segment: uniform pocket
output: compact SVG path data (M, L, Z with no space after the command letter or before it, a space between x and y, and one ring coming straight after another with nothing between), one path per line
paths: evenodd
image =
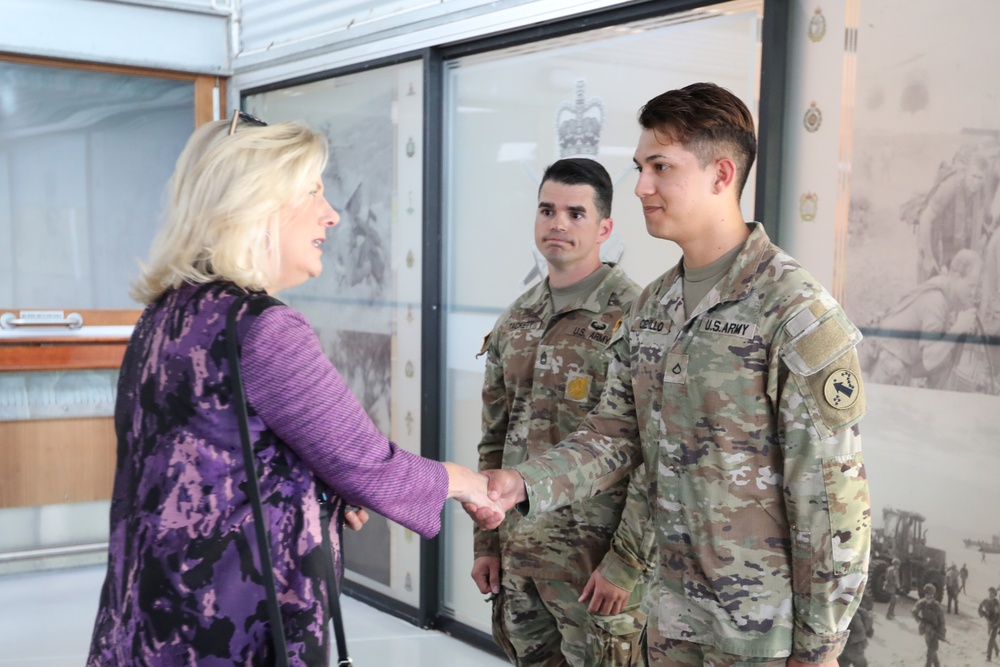
M832 572L837 576L865 572L870 548L871 524L869 490L862 454L858 453L825 459L822 464L824 484L827 496L831 539Z
M639 611L639 604L619 614L613 615L591 615L592 629L588 636L587 657L586 664L604 667L644 667L645 663L641 644L641 637L645 622L645 615Z

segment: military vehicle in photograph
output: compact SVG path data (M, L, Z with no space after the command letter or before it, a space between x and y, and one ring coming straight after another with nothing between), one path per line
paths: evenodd
M927 545L928 530L923 527L925 517L919 513L885 507L883 511L883 525L873 531L869 582L868 586L877 602L887 602L891 596L885 589L885 574L893 558L900 559L898 594L905 595L915 590L918 598L925 583L935 584L937 600L941 599L944 592L946 561L946 551Z

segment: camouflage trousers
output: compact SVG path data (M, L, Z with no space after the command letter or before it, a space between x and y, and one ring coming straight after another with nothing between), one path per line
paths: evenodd
M587 608L588 603L577 602L584 586L577 583L528 578L503 573L501 594L493 600L493 637L504 650L512 663L521 667L533 666L544 667L644 667L638 640L646 617L639 610L638 600L632 601L623 613L609 616L591 614Z
M725 653L712 646L667 638L660 636L657 628L647 625L640 642L649 667L785 667L787 658L758 658L742 656Z

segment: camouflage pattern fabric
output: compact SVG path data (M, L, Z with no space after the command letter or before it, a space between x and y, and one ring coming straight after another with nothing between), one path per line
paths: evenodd
M590 294L555 313L547 281L532 288L516 300L498 320L482 349L487 355L483 394L483 436L479 446L479 469L509 467L541 455L573 431L598 401L606 377L608 358L607 348L613 329L640 290L619 267L614 267ZM500 556L502 579L515 575L549 581L573 582L582 587L607 555L626 500L628 480L623 478L600 494L561 510L530 519L511 514L498 531L475 530L474 556ZM631 619L640 626L638 606L645 588L637 583L647 568L653 542L649 539L646 550L628 564L617 563L605 574L612 583L633 593L629 603ZM506 629L513 643L527 631L519 624ZM577 604L586 614L586 605Z
M725 653L713 647L702 644L673 639L667 639L657 636L656 628L647 628L647 634L642 644L648 654L649 664L676 667L785 667L787 659L751 658Z
M583 588L580 583L529 578L504 573L499 616L510 646L508 656L515 664L548 667L571 665L575 667L641 667L645 664L639 644L645 616L638 612L638 600L619 614L607 616L589 614L586 605L577 602Z
M795 657L806 662L825 662L839 655L866 581L871 528L869 494L857 425L867 409L855 348L862 337L833 298L791 258L771 243L760 224L750 223L751 234L730 270L685 319L680 264L644 289L610 343L613 354L602 399L576 432L548 453L516 467L526 481L529 502L519 507L530 518L616 485L636 464L646 463L646 493L631 495L613 546L614 553L627 562L646 537L627 526L639 526L649 516L656 541L656 562L645 604L649 627L662 637L712 646L728 654L760 658Z

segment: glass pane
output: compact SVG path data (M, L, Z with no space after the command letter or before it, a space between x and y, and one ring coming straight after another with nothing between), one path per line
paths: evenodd
M42 334L67 338L93 334L91 310L136 309L127 292L159 226L164 189L180 150L193 129L194 87L193 82L0 61L0 306L9 317L24 310L87 311L80 330L3 329L0 336L7 344ZM13 466L0 494L0 554L0 572L100 562L106 558L108 501L114 452L112 414L117 373L116 369L39 372L5 372L0 375L0 445ZM55 549L62 555L40 559L32 556L40 549Z
M192 82L15 63L0 62L0 305L16 308L135 308L128 296L129 283L137 275L138 261L146 257L159 222L164 189L183 144L193 130L194 87Z
M297 288L280 293L279 298L305 314L318 335L324 349L380 430L405 449L419 454L421 302L423 81L422 64L417 61L246 97L246 110L267 121L296 120L328 135L332 156L323 177L327 198L342 220L329 234L322 274ZM344 552L348 579L413 606L419 606L420 540L414 533L373 513L362 532L344 531Z
M680 258L676 245L647 236L640 206L632 191L635 184L632 158L640 131L635 117L640 106L659 93L698 81L713 81L733 91L754 111L758 106L759 56L758 28L762 12L762 2L734 2L686 13L612 27L447 62L445 200L447 296L446 458L474 467L478 460L483 360L476 358L481 342L503 310L519 294L546 275L546 263L534 248L533 228L538 186L545 167L561 157L584 156L596 158L609 170L616 187L613 209L616 230L601 252L606 261L618 261L632 278L643 285L664 272ZM489 609L468 575L472 566L472 524L457 507L447 507L445 603L455 618L489 633ZM744 215L752 220L755 175L752 171L742 199Z

